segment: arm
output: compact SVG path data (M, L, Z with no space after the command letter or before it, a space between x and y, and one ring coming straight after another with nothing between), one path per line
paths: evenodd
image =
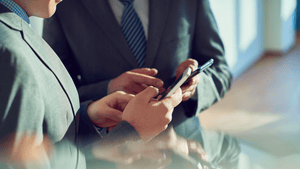
M87 109L93 103L92 101L88 101L81 103L80 110L79 137L80 135L81 146L85 146L94 142L102 139L110 141L106 141L112 144L113 140L119 140L123 142L131 137L135 140L140 140L139 136L135 129L127 122L122 120L122 113L115 109L111 109L109 106L115 105L110 102L106 104L103 98L97 102L97 110L93 110L97 112L97 117L94 113L94 115L89 117ZM113 126L111 131L101 139L96 131L95 126L101 127L100 126L104 120L110 121L114 123L108 125ZM116 100L117 101L116 108L118 107L117 104L119 105L123 104L123 106L128 104L127 103L132 99L130 95L130 98L122 103ZM120 120L113 121L110 119L115 119L113 118L117 118ZM119 113L121 116L120 118L118 117ZM100 116L103 117L105 118L99 118ZM112 97L111 95L107 97Z
M202 1L198 1L198 5L196 25L193 43L192 50L192 58L198 61L200 66L211 58L214 58L215 63L203 73L199 74L200 81L197 87L197 96L198 102L197 113L196 115L210 106L214 103L220 100L225 94L229 90L232 79L226 60L224 56L224 49L213 14L211 10L210 5L208 0L204 0Z

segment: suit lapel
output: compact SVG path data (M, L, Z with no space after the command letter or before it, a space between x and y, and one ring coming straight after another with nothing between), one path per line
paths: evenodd
M45 41L38 35L34 31L31 27L24 22L26 21L22 21L22 33L24 40L31 48L36 54L37 56L49 70L53 73L60 85L64 90L66 95L71 99L71 103L70 103L74 109L75 113L79 108L79 104L78 106L79 101L75 86L72 80L64 66L55 53Z
M130 49L128 44L124 36L120 27L115 18L108 1L106 0L81 0L81 1L99 26L105 33L114 44L121 54L128 62L133 68L137 68L139 66L138 65L133 54ZM96 1L97 5L94 5Z
M24 40L32 49L42 61L51 71L55 70L54 67L56 67L54 62L58 60L55 56L57 57L55 53L44 41L40 36L36 34L32 28L24 21L14 13L10 11L0 4L0 14L1 12L0 20L1 20L11 28L15 30L20 31ZM45 52L47 55L52 57L48 58L50 57L45 57Z
M162 34L164 30L164 26L166 22L168 14L170 0L149 0L149 18L148 37L146 54L145 63L145 67L152 67L154 59L155 59L156 55L158 49Z
M77 95L76 89L71 78L68 75L67 71L64 67L64 66L61 62L58 57L55 53L43 39L24 21L14 13L5 8L4 6L0 4L0 20L6 24L9 27L14 30L19 31L21 32L23 39L30 47L35 53L36 55L41 61L58 79L57 79L62 87L66 90L67 94L67 95L71 94L71 99L73 103L79 103L79 101ZM63 84L67 86L69 87L67 89L63 87ZM76 106L73 108L77 109L80 107L75 104ZM73 88L71 87L74 86Z

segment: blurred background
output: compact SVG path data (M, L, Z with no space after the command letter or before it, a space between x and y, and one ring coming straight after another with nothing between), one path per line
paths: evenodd
M239 169L300 169L300 64L300 34L296 32L300 31L300 0L210 0L211 6L218 24L220 33L225 46L226 56L229 65L234 78L231 89L220 102L219 102L199 115L200 122L205 130L213 132L225 132L238 139L242 150L239 162ZM42 33L43 20L31 16L31 26L41 35Z

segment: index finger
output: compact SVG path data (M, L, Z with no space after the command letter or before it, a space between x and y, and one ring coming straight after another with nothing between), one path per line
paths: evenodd
M189 58L189 59L186 60L179 65L176 71L176 79L189 67L193 70L191 71L195 71L197 69L198 65L198 64L197 60Z
M163 81L157 78L150 76L138 73L130 72L131 77L130 75L129 77L133 82L143 84L150 86L153 86L158 88L163 87Z
M151 68L140 68L131 70L129 71L133 72L143 74L151 76L155 76L158 72L157 69L153 68L149 69Z
M122 107L124 103L127 105L127 103L131 101L135 96L131 94L128 94L122 91L118 91L105 97L100 100L103 100L109 107L114 108L115 108L122 111L122 109L118 109Z

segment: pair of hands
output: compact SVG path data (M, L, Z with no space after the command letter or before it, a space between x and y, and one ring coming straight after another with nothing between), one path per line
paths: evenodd
M172 114L173 110L182 100L182 93L180 88L170 97L158 101L158 99L153 99L153 97L157 96L159 92L157 88L151 86L136 95L128 94L124 92L120 91L116 92L90 104L87 109L87 113L91 121L94 125L112 128L114 127L122 120L126 121L132 125L138 133L143 141L146 142L153 138L161 132L165 130L172 119Z
M128 122L136 129L143 141L142 144L135 144L131 154L125 156L119 153L118 148L112 147L105 147L97 146L94 150L94 155L98 158L104 159L118 163L124 168L129 166L125 164L130 164L130 169L134 166L145 165L145 158L147 164L153 168L158 168L166 166L170 163L170 158L160 150L175 149L179 150L182 154L187 155L191 153L196 153L200 159L206 160L207 156L200 144L177 136L174 131L168 132L167 136L155 138L155 140L149 141L167 128L172 118L173 109L183 100L188 100L194 94L196 87L200 80L198 75L191 79L188 84L178 89L172 96L159 101L152 98L164 91L163 82L159 79L154 77L157 73L157 69L152 69L142 68L129 71L112 80L109 89L113 93L89 105L87 111L89 117L94 124L101 127L108 127L111 131L122 119ZM191 67L193 71L198 67L198 63L194 60L188 59L177 68L176 79L184 72L187 67Z
M111 81L108 88L109 88L109 94L110 94L116 91L123 91L130 94L137 94L145 89L149 86L153 86L158 88L161 94L165 89L163 87L164 84L162 80L154 77L158 72L156 69L152 68L153 69L147 68L141 68L139 69L134 69L130 71L127 71ZM189 99L195 93L196 87L200 80L199 76L194 76L189 82L189 83L181 87L182 91L182 101L185 101ZM176 80L189 66L194 72L198 67L198 63L196 60L192 59L187 59L187 60L181 63L178 67L176 71Z
M106 103L111 107L117 106L117 111L110 108L105 108L105 106L101 105L104 109L93 116L91 120L95 121L94 124L100 127L104 128L108 127L109 131L117 125L122 119L122 112L126 106L127 103L134 97L133 95L137 94L144 90L149 86L153 86L159 89L159 93L161 93L165 90L163 87L164 82L160 79L153 77L158 73L156 69L142 68L140 69L135 69L124 73L119 76L111 81L109 85L109 93L113 93L117 91L123 91L129 94L134 94L129 96L121 96L121 94L119 99L118 97L118 102L114 102L112 98L104 103L98 103L100 104L104 104ZM181 87L182 93L182 101L186 101L195 93L196 87L200 80L199 76L195 76L185 85ZM178 67L176 71L176 80L189 66L192 70L192 71L196 70L198 66L198 62L193 59L188 59L181 63ZM116 106L116 103L121 104ZM108 103L109 102L113 102L114 103Z

